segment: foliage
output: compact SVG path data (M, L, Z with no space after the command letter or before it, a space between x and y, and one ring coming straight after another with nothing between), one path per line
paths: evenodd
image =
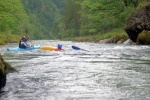
M142 0L118 0L117 2L112 0L93 0L95 1L87 0L67 0L66 2L66 6L65 10L64 17L65 33L68 34L69 37L80 36L90 36L98 34L102 34L101 35L110 31L115 28L120 27L124 27L124 23L127 17L136 9L139 4L141 4ZM147 2L146 0L145 2Z
M0 0L0 32L10 33L17 34L18 32L18 35L20 31L21 33L21 29L18 28L18 26L22 25L22 21L23 22L25 18L26 20L28 16L27 15L21 2L21 0Z
M0 45L3 45L7 43L14 43L19 42L20 36L14 34L10 34L6 33L8 34L0 33Z
M127 34L125 32L122 28L116 28L114 29L109 32L101 34L97 34L90 36L92 35L80 36L73 38L70 37L64 39L68 40L81 41L96 42L97 42L103 39L112 38L117 41L122 39L125 40L128 38Z
M32 36L33 36L37 39L41 39L45 38L43 39L56 38L54 37L58 34L57 31L56 27L58 22L60 19L62 11L64 5L60 5L65 1L63 0L60 1L62 2L58 2L61 0L27 0L23 0L23 3L29 16L30 16L30 22L31 26L27 28L32 34ZM59 8L61 9L58 9Z
M111 36L115 34L121 34L119 33L113 33L114 29L118 28L123 30L124 24L125 21L128 16L137 9L149 3L150 3L150 0L116 0L118 1L110 0L0 0L0 33L1 43L10 42L14 41L17 42L19 37L18 36L24 35L30 35L31 39L62 39L79 37L86 38L82 40L92 40L93 39L97 41L97 40ZM28 34L26 32L27 29L28 33Z
M45 39L54 38L57 33L57 29L54 28L58 25L54 25L58 23L61 18L61 13L62 13L64 8L64 4L65 0L61 0L59 3L60 0L1 0L0 3L0 25L0 32L2 32L4 34L16 34L21 36L22 35L31 35L29 36L33 38L31 39ZM26 34L26 30L28 30L28 34Z

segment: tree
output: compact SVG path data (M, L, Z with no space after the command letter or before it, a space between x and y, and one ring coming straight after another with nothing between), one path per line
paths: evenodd
M28 18L28 17L23 6L21 2L21 0L0 0L0 20L1 18L0 23L0 30L1 32L10 33L17 33L21 32L22 29L19 29L18 26L22 24L23 20Z
M82 1L83 0L67 0L66 3L66 5L64 13L64 20L66 33L70 36L79 36L80 26L80 13L81 5L78 3Z

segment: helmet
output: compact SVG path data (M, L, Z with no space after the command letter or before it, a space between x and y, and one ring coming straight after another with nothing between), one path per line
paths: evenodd
M61 49L62 48L62 44L58 44L58 49Z
M22 40L25 40L26 38L26 36L24 36L23 35Z

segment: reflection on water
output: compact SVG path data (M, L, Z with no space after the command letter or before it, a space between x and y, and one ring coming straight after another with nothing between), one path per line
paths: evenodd
M64 44L62 48L66 50L60 52L56 51L48 51L36 50L30 51L8 52L7 53L6 48L9 47L17 46L17 44L12 44L4 46L1 46L1 52L6 61L10 62L13 67L17 68L18 73L12 73L8 74L6 87L2 91L0 98L2 100L149 100L150 98L150 46L132 46L122 45L106 44L84 43L80 43L68 41L51 41L45 40L43 41L35 41L39 43L37 44L44 45L57 46L58 43ZM76 51L71 48L72 45L74 45L87 50L89 50L92 52L81 51L83 50Z

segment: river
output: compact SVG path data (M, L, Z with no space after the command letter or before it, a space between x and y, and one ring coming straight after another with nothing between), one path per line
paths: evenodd
M128 45L106 44L102 44L83 42L77 42L53 40L39 40L37 41L32 41L34 44L55 46L59 43L63 44L62 45L63 51L46 51L42 50L20 51L16 52L12 51L6 51L6 48L11 47L15 47L19 44L9 44L4 46L0 46L0 50L3 57L6 61L12 63L10 64L19 71L14 73L9 73L7 76L7 82L5 87L4 87L0 96L0 100L150 100L150 46L146 46L134 45L130 46ZM90 51L75 50L70 47L73 45Z

